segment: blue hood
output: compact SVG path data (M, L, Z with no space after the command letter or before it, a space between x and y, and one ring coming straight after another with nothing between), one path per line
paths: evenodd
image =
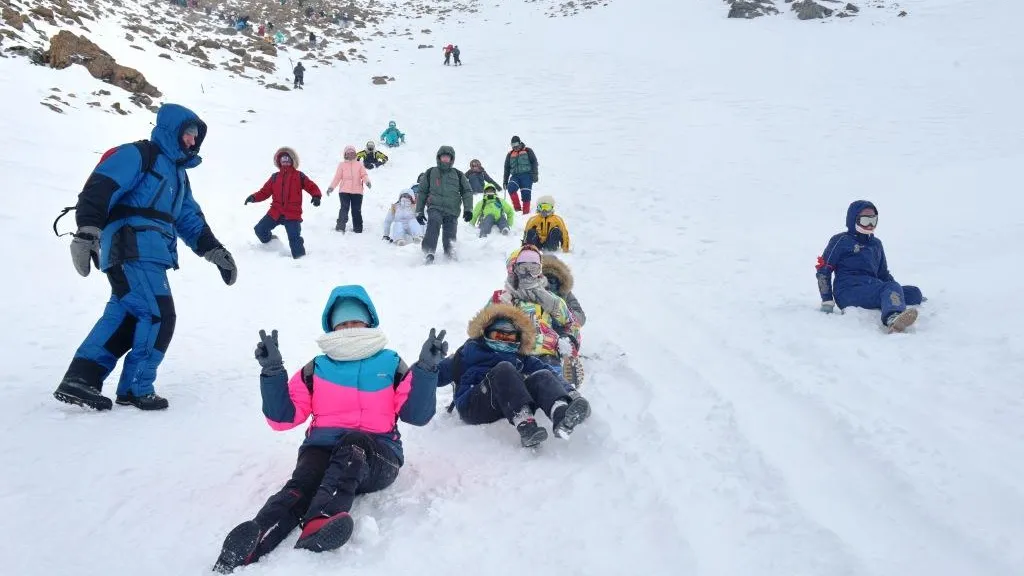
M860 234L855 227L858 214L864 209L869 207L875 210L877 215L877 209L872 202L864 200L858 200L851 203L848 209L846 221L847 230L852 234Z
M199 165L202 161L198 154L207 133L207 126L192 110L176 104L163 104L158 110L156 125L151 132L151 140L158 145L162 152L178 165L183 165L187 168L193 168ZM194 149L190 152L186 152L182 147L180 138L184 126L191 122L197 122L199 129Z
M325 333L333 331L330 325L330 315L335 303L342 299L349 298L354 298L362 302L369 311L371 318L371 323L369 327L374 328L379 327L379 317L373 304L366 290L361 285L348 285L336 287L329 296L322 315L322 326Z

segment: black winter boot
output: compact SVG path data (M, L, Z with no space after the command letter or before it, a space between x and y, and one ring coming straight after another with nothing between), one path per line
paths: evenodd
M140 396L136 396L130 392L123 395L116 395L116 403L123 406L132 405L142 410L150 411L151 410L162 410L168 408L169 404L166 399L154 393L147 394Z
M577 395L568 404L560 403L552 412L552 425L553 431L556 437L564 438L572 434L574 428L588 418L592 412L588 401L581 396Z
M65 378L59 385L53 394L57 400L70 404L91 408L99 411L112 409L112 401L101 394L100 390L79 379Z
M221 552L212 570L224 574L230 573L237 567L249 564L253 561L259 544L263 536L263 532L256 520L250 520L240 524L230 531L222 546Z

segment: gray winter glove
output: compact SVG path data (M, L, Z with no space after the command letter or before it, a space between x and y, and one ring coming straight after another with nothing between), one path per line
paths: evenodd
M93 226L85 226L79 228L74 235L70 248L73 264L76 270L81 276L86 277L90 274L90 259L95 267L99 268L99 255L101 230Z
M223 246L221 246L210 250L203 255L204 258L217 266L221 274L223 281L229 286L233 285L237 278L237 268L232 256Z
M835 304L835 302L830 300L831 301L822 302L820 309L821 312L829 314L833 313Z
M445 340L446 330L442 330L438 335L436 329L432 328L427 339L424 343L420 354L418 362L421 368L431 372L436 371L439 364L447 356L448 344Z
M545 288L533 288L525 291L529 300L540 304L543 309L550 314L554 315L558 309L557 302L558 297Z
M260 341L257 345L254 354L256 359L262 367L262 375L269 376L284 372L283 361L278 345L278 332L275 328L269 337L262 328L259 332Z

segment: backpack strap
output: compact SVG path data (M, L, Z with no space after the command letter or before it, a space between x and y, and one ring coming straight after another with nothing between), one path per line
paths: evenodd
M301 378L311 396L313 392L313 382L314 384L313 376L315 368L315 358L302 367L301 373Z

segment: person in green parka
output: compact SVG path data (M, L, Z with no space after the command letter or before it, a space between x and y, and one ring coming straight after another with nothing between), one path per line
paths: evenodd
M508 201L497 198L496 186L490 182L485 182L483 190L483 197L474 208L470 223L480 228L479 237L487 237L496 223L502 235L507 235L513 222L515 211Z
M451 259L457 258L453 245L457 235L457 220L461 206L464 220L468 223L472 218L472 188L465 174L454 167L455 153L453 147L445 145L440 147L436 156L436 166L428 169L420 176L417 194L416 219L421 225L426 225L426 230L421 246L428 264L433 262L439 235L443 229L442 242L445 255Z

